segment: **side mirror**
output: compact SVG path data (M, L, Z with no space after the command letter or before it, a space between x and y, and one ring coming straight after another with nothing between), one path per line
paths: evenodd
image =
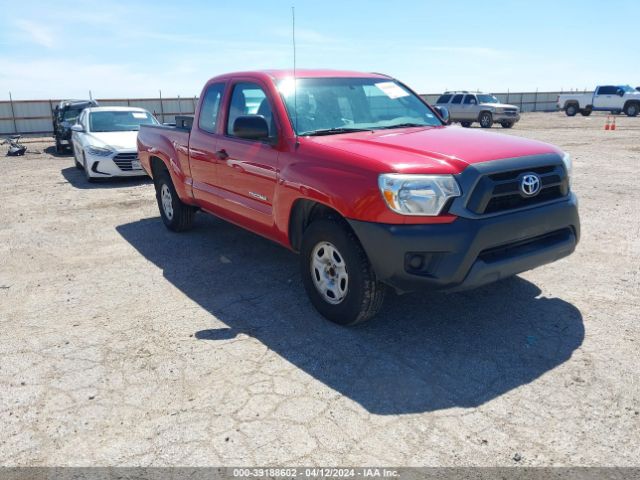
M82 133L84 132L84 128L79 124L75 124L71 126L71 131L75 132Z
M269 138L269 127L264 117L260 115L244 115L236 118L233 125L233 135L242 138L252 140L265 140Z
M619 96L622 97L624 96L625 92L623 90L619 90L618 93Z
M450 115L449 111L446 107L442 106L436 106L434 107L437 113L445 124L448 125L450 124Z

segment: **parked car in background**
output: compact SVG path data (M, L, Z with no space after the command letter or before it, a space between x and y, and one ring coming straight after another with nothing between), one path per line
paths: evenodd
M465 91L455 91L451 92L446 92L440 96L436 103L437 106L446 107L449 111L451 122L460 122L463 127L469 127L476 121L484 128L490 128L495 122L500 123L503 128L511 128L520 118L519 109L516 105L503 104L493 95L481 93L472 93Z
M594 111L607 111L616 114L622 112L631 117L637 116L640 111L640 92L628 85L605 85L597 87L593 93L569 93L559 95L557 99L557 106L559 110L563 110L567 116L575 116L578 112L584 116L588 116Z
M71 139L71 127L76 121L83 109L90 107L95 107L99 104L93 100L63 100L54 108L53 115L53 131L55 142L56 152L61 154L64 150L72 148Z
M555 146L528 139L446 126L446 110L430 107L419 95L391 77L380 74L318 70L297 70L295 81L290 71L244 72L214 77L204 86L194 117L177 117L177 127L143 124L137 137L140 162L154 180L158 207L165 227L176 232L190 228L197 210L209 212L300 253L300 277L313 306L330 321L350 325L369 319L381 308L387 285L401 293L422 289L460 290L473 288L552 262L572 253L578 241L580 230L576 198L570 188L571 158ZM189 251L186 243L176 256Z
M76 167L84 170L87 180L90 182L97 178L104 178L120 176L135 176L146 175L139 162L137 153L136 142L138 131L141 125L155 125L159 123L152 114L142 108L124 107L91 107L82 111L76 124L72 126L72 136L74 159Z

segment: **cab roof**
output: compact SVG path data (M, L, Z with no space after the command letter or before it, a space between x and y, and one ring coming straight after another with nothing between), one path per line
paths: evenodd
M147 112L147 110L138 107L118 106L104 106L100 107L93 107L85 109L91 112L125 111L140 112Z
M387 75L379 73L337 70L323 69L296 69L295 74L296 78L348 78L352 77L359 78L371 78L390 79L391 77ZM222 79L237 77L265 76L275 80L279 80L284 78L293 77L294 73L293 69L266 69L268 70L249 71L245 71L226 73L213 78Z

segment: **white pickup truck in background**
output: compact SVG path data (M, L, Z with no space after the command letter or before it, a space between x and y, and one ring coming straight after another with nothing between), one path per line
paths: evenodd
M593 93L574 93L562 94L558 96L557 103L559 109L564 110L567 116L575 116L578 112L584 116L588 116L594 111L608 111L612 113L618 113L622 112L631 117L637 116L640 112L640 92L627 85L605 85L603 86L598 86Z

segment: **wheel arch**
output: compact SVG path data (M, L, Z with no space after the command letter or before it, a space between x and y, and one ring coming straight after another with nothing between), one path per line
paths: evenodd
M151 172L150 172L153 179L155 180L158 175L163 171L169 172L169 169L164 161L160 157L153 155L149 156L149 161Z
M334 208L318 201L305 198L298 198L293 203L290 212L288 226L288 236L290 245L293 251L299 252L304 234L307 228L316 220L323 218L330 218L337 219L350 230L353 231L343 215Z

